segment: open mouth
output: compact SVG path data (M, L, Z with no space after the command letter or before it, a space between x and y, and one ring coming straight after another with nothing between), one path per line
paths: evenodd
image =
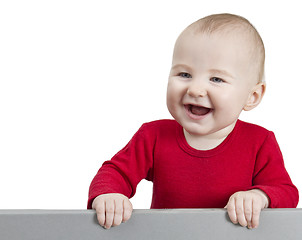
M194 105L190 104L185 104L187 105L184 105L187 111L192 114L196 116L203 116L207 114L213 110L210 108L205 107L201 106Z

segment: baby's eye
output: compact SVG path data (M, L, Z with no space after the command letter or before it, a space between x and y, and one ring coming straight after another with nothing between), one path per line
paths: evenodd
M192 77L189 73L183 72L182 72L178 74L180 77L185 78L192 78Z
M225 81L220 78L216 77L213 77L209 80L215 83L221 83Z

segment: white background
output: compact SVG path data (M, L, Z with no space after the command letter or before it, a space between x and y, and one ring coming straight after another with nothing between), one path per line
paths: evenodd
M214 13L229 12L244 16L254 24L263 38L266 48L266 71L267 91L263 101L257 109L242 114L241 119L261 125L275 132L284 156L286 167L294 183L302 191L301 160L301 137L302 132L301 95L302 80L301 75L302 36L300 25L302 21L299 1L232 1L198 0L166 1L160 0L146 1L136 0L101 1L77 0L28 1L2 0L0 4L0 208L5 209L9 208L18 209L28 208L39 209L85 209L89 184L104 160L108 160L127 143L143 122L170 117L165 104L166 88L174 42L181 31L192 22L206 15ZM144 181L139 185L137 195L131 200L135 208L150 208L152 184Z

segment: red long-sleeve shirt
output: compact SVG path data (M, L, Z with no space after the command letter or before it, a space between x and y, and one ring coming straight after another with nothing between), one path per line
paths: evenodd
M130 198L135 194L137 184L143 179L153 181L153 195L151 208L223 208L227 203L230 196L237 191L245 191L255 188L263 190L270 199L270 207L278 208L296 207L299 199L298 190L293 184L285 168L282 155L273 133L259 126L238 120L234 129L220 145L213 149L204 151L195 149L189 146L185 139L182 127L175 120L160 120L143 124L127 145L109 161L104 162L91 184L89 193L88 208L91 208L93 199L100 194L111 193L120 193Z

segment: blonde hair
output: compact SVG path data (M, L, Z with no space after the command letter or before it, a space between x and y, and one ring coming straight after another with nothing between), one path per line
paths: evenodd
M265 50L264 45L262 39L260 35L256 29L248 20L243 17L237 15L225 13L223 14L215 14L207 16L198 20L190 25L189 25L187 29L194 29L196 32L206 34L211 34L219 32L222 32L227 34L232 33L235 31L240 31L244 33L246 37L246 41L248 41L252 44L250 50L251 54L251 58L255 64L258 72L258 82L264 82L264 76L265 54Z

